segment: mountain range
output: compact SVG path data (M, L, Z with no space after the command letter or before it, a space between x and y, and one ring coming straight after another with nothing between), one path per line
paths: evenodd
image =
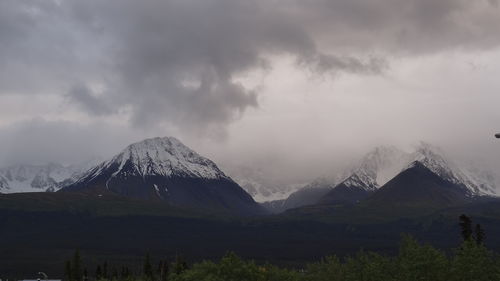
M173 206L234 212L238 214L262 214L264 208L271 213L280 213L290 209L311 205L337 205L382 204L386 201L402 204L439 205L447 206L484 196L497 197L496 180L492 173L477 168L458 164L452 160L439 148L423 142L409 152L393 146L379 146L368 153L355 165L351 165L340 172L321 179L315 180L301 188L297 185L280 185L266 180L253 171L233 174L237 176L238 180L234 180L219 169L215 163L192 150L173 137L147 139L130 145L112 158L97 164L89 162L79 165L65 166L57 164L37 165L16 165L0 169L0 193L56 191L67 192L81 192L100 196L111 194L142 200L161 201Z
M403 202L414 200L420 195L424 195L427 189L428 195L445 190L450 186L454 187L454 196L450 196L457 199L449 202L440 202L446 205L462 202L467 198L474 198L487 196L494 197L498 195L496 189L496 180L492 173L473 167L458 164L450 159L440 148L422 142L410 153L391 146L382 146L374 149L365 155L353 169L344 173L342 180L317 181L290 195L287 199L265 203L265 207L272 212L277 213L290 209L310 205L356 204L363 201L372 202L380 202L383 194L389 194L393 192L400 192L396 202ZM434 199L431 195L429 200ZM433 186L432 191L429 186Z
M66 166L56 163L50 163L43 165L23 165L19 164L0 168L0 193L38 192L54 192L71 183L77 180L81 174L91 167L92 163L90 162L86 162L75 165Z
M263 202L274 201L288 198L293 193L304 187L308 181L298 181L280 178L270 173L271 175L259 167L255 168L246 166L231 166L227 167L224 167L230 177L235 181L258 202Z

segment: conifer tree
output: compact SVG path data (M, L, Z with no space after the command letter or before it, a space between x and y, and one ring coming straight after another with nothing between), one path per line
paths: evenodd
M160 261L158 270L159 278L160 281L166 281L168 277L169 270L167 261Z
M113 268L112 277L111 276L112 280L117 280L119 276L118 274L118 270L115 268Z
M100 265L97 265L96 271L95 274L95 279L98 280L102 278L103 277L102 274L102 270Z
M89 277L88 279L88 273L87 268L84 268L83 273L83 281L88 281Z
M460 219L460 223L459 224L461 228L461 233L464 241L468 241L468 240L472 239L472 222L470 218L464 214L463 214L458 218Z
M72 280L75 281L82 281L81 262L81 258L78 250L75 251L75 252L71 266L72 272L71 270Z
M187 268L187 264L180 256L176 256L175 261L172 266L172 272L178 275L179 274L183 273Z
M150 260L150 256L148 252L145 257L145 259L143 269L143 275L147 278L151 280L152 278L153 280L153 271L152 266Z
M65 280L72 281L72 273L71 262L72 261L68 260L65 262L65 266L64 275Z
M477 245L482 245L484 241L485 234L483 229L482 228L480 224L476 224L475 231L475 238Z
M161 277L161 273L163 265L163 261L161 259L158 264L157 270L157 274L160 275L160 279Z
M103 265L102 276L102 278L107 279L108 279L108 265L106 260Z
M122 266L120 275L121 279L124 279L128 277L128 268L126 266Z

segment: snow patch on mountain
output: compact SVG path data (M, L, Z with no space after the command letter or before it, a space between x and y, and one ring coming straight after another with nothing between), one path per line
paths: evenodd
M363 157L358 166L342 183L348 187L353 186L360 187L366 190L372 191L375 190L386 183L400 172L401 172L403 168L408 162L408 154L398 148L391 146L381 146L376 148Z
M459 185L463 185L470 193L470 195L479 195L496 196L497 194L494 180L488 180L485 176L486 172L477 168L467 167L454 162L439 148L426 143L422 142L411 155L412 162L407 166L411 167L417 162L422 164L440 177L452 183Z
M277 179L275 175L269 174L260 169L241 166L232 166L230 167L225 167L225 169L234 181L238 183L247 193L251 195L254 200L261 203L266 202L286 199L292 194L307 185L307 181L292 181L281 179Z
M471 195L482 195L497 196L496 180L493 174L482 170L476 167L468 166L453 162L440 148L421 141L412 152L406 152L395 147L378 147L373 150L363 157L358 166L343 182L347 186L356 186L371 191L378 189L401 172L416 165L417 161L442 178L454 184L460 185L465 187Z
M83 175L78 181L90 178L91 179L110 169L113 171L111 178L119 174L125 176L138 175L143 177L152 175L168 177L175 176L190 178L217 179L230 179L210 160L201 156L189 148L173 137L157 137L132 144L127 147L120 153L111 159L100 164Z
M276 184L259 182L255 180L249 179L242 179L240 178L235 180L245 191L251 195L256 202L265 202L285 199L298 190L304 187L304 183L286 184Z
M63 187L74 182L86 171L97 163L97 158L93 158L83 162L67 166L56 163L50 163L43 165L21 164L0 168L0 193L44 192L53 192L57 191Z
M61 188L61 183L72 176L74 172L70 168L57 164L51 163L46 165L17 165L6 167L0 169L0 193L36 192L55 191Z

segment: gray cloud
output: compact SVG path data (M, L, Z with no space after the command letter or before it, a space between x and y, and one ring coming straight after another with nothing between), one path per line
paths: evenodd
M318 0L306 3L302 1L236 1L223 0L193 1L81 1L73 3L72 10L80 25L102 37L111 38L111 46L105 49L110 58L110 71L119 75L113 86L115 102L133 106L133 124L143 126L157 120L163 120L198 131L208 131L217 126L225 126L249 108L257 105L256 92L234 82L234 78L247 71L269 67L268 56L290 53L297 58L298 66L320 73L338 73L377 74L387 67L385 59L374 55L372 50L383 52L410 53L434 52L449 48L485 48L499 43L500 38L494 27L498 21L498 11L491 12L487 1L462 1L448 0L400 1L388 0L366 1L328 1ZM336 46L354 47L354 51L346 52ZM311 16L318 17L319 23L309 22ZM477 33L478 29L489 35ZM329 43L324 47L323 40Z
M318 72L378 73L381 69L377 60L364 61L350 55L338 56L325 54L317 50L314 41L300 25L279 10L269 10L264 2L212 0L208 1L148 1L144 2L130 1L109 1L105 3L89 1L77 3L73 8L82 25L115 40L109 54L112 59L111 71L119 74L115 101L133 106L133 124L141 126L157 121L169 121L192 130L204 132L225 125L244 113L247 108L257 106L257 92L233 81L238 75L256 69L264 70L269 67L268 56L285 53L295 55L300 64Z
M257 91L234 81L238 76L257 69L264 70L270 67L268 56L287 54L295 55L300 66L319 72L378 73L381 69L378 60L358 58L358 54L330 55L318 50L315 41L299 21L280 6L262 1L235 1L221 0L199 1L148 1L31 1L25 2L3 1L1 19L3 28L0 32L4 46L0 57L3 63L1 92L30 93L65 92L82 110L99 115L116 112L121 108L131 108L132 124L143 126L152 122L167 122L188 130L205 131L224 126L242 114L249 107L257 106ZM93 82L106 85L106 95L94 96L88 90Z
M95 93L85 85L75 85L68 93L67 97L68 97L70 102L75 102L81 106L82 108L90 113L97 115L102 115L115 113L111 106L107 104L105 100L101 99L95 95Z
M272 67L268 57L285 54L296 56L298 66L321 74L332 73L378 74L389 64L380 54L436 52L448 48L486 48L498 45L500 36L496 29L500 22L496 1L436 0L397 1L393 0L339 0L335 1L315 0L306 2L293 0L267 1L262 0L240 1L220 0L116 1L17 1L2 1L0 12L1 62L0 92L30 93L65 92L86 112L99 115L116 112L122 108L130 108L132 125L141 126L154 122L174 124L179 127L202 132L221 127L241 116L247 108L257 106L257 91L234 81L237 77L249 71L262 70ZM88 89L93 82L106 85L106 94L98 97L81 90Z
M0 129L0 145L5 148L0 151L0 165L23 164L29 163L38 164L44 164L48 162L64 163L69 164L78 163L96 157L107 157L120 150L126 143L131 141L132 139L123 129L116 126L111 127L100 124L79 125L72 122L60 121L49 121L39 118L15 123Z
M7 96L53 95L66 107L59 119L74 119L83 112L88 115L91 125L83 125L79 122L64 122L34 121L12 124L2 131L5 139L12 139L13 151L22 151L12 136L23 139L25 148L36 142L57 143L56 138L47 138L44 132L64 137L86 151L94 151L78 140L92 135L106 140L117 139L124 143L149 135L169 135L174 127L186 135L211 137L224 135L229 125L263 103L261 87L243 83L240 78L254 72L263 73L271 72L279 58L288 57L295 63L291 66L316 76L369 75L384 74L398 59L420 57L446 53L491 51L500 45L500 12L497 0L311 0L307 1L293 0L86 0L36 1L0 0L0 98ZM339 106L327 110L333 120L323 124L352 128L354 123L362 133L367 123L363 118L371 107L384 106L382 100L357 104L344 95L345 106L358 111L346 122L342 119L348 110ZM300 126L308 134L320 134L331 129L314 125L317 108L299 114L310 122ZM105 129L105 123L99 124L106 118L120 119L127 127L117 131ZM62 157L75 151L61 145L62 153L42 154L37 159ZM407 116L406 101L401 101L401 114L409 124L422 117ZM297 129L294 123L286 134L272 128L282 134L282 143L294 138ZM397 124L384 130L403 130L406 125ZM368 117L370 130L379 124ZM47 110L53 121L56 110ZM293 82L282 77L280 83ZM274 151L281 143L267 149ZM381 93L392 88L376 89ZM419 95L423 93L408 93L412 97ZM391 116L387 124L398 118ZM429 131L425 120L422 127ZM46 147L39 151L54 151ZM304 90L299 87L287 91ZM441 128L429 135L437 135ZM254 130L255 136L263 131Z

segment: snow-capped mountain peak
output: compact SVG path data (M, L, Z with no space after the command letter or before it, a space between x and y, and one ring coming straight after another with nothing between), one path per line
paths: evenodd
M378 189L402 171L415 166L418 162L445 180L457 185L464 187L470 195L496 195L496 188L494 184L494 180L488 179L484 179L484 175L479 175L479 171L469 169L457 164L453 161L438 147L425 142L421 142L409 153L392 146L382 146L376 148L363 157L356 169L342 183L348 187L353 186L370 191Z
M444 153L440 148L436 147L422 141L420 144L410 156L411 161L408 165L409 168L415 165L415 162L418 162L440 176L449 176L454 174L454 170L457 169L452 162L448 160Z
M183 144L175 138L171 137L158 137L141 141L127 146L122 152L115 156L110 160L104 162L88 172L88 173L81 178L86 178L93 175L97 176L104 170L112 169L114 174L123 173L133 175L148 176L146 175L174 176L189 177L211 179L229 178L210 160L201 156Z
M75 173L71 167L66 167L62 165L54 163L50 163L45 165L14 165L6 167L0 169L0 193L36 192L55 191L61 188L63 182L70 180Z
M404 166L408 162L406 153L393 146L380 146L372 150L364 157L362 159L357 167L352 174L347 177L342 183L348 187L353 186L360 187L366 190L375 190L387 182L401 171Z
M78 181L62 188L61 192L82 192L96 195L113 194L136 199L162 201L173 206L187 207L191 208L234 212L244 214L256 214L265 211L241 187L219 169L214 162L198 154L174 138L168 137L147 139L130 145L111 159L96 166L83 175Z
M440 148L421 141L421 144L416 148L415 152L411 154L410 159L412 160L408 165L408 167L413 167L417 162L423 165L442 178L454 184L464 186L471 195L496 195L495 186L490 183L486 183L485 181L481 181L481 177L476 176L477 173L465 168L461 167L451 160Z

